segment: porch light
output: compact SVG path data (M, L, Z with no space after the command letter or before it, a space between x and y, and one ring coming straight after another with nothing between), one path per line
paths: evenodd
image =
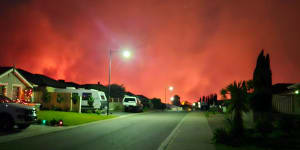
M298 95L300 93L299 90L296 90L295 93L296 94Z

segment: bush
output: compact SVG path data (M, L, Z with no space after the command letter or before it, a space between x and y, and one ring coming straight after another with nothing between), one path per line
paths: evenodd
M89 106L93 106L94 102L94 99L91 95L88 99L88 104Z
M119 104L115 104L114 107L114 111L124 111L121 109L123 109L121 105Z
M93 110L89 109L85 111L87 112L85 113L93 113Z
M215 130L213 134L214 134L213 137L213 141L216 143L225 144L229 142L227 141L231 139L227 138L229 137L229 135L225 128L219 128Z
M43 102L48 103L50 102L51 98L51 96L49 92L43 92L43 99L42 97Z
M101 110L97 109L93 112L99 115L101 114Z
M58 123L58 121L54 119L53 118L50 122L50 125L53 126L57 125Z
M265 136L268 134L272 132L273 128L273 127L272 123L267 122L263 121L258 121L255 126L255 129L260 133Z
M63 95L59 94L57 96L57 101L59 104L64 101L64 99Z
M291 132L294 128L293 123L294 125L294 122L292 118L290 117L285 117L281 118L277 123L278 123L278 128L286 132L291 133Z

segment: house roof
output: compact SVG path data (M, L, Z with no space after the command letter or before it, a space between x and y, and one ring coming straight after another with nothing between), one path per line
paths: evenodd
M280 83L272 85L272 93L275 94L287 93L291 91L290 90L288 87L294 84L292 83Z
M288 86L288 89L300 89L300 83L298 83Z
M18 69L21 74L27 79L28 79L28 81L36 85L43 86L48 86L58 88L63 88L68 87L65 84L53 79L43 75L39 74L33 74L24 70L20 69Z
M13 67L0 67L0 77L4 76L9 73L13 72L19 79L20 80L26 85L32 88L33 88L32 84L27 80L25 80L27 79L23 77L25 76L21 76L23 75L19 73L18 70Z

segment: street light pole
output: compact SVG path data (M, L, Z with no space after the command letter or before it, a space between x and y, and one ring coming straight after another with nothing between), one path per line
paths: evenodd
M165 87L165 102L167 108L167 98L166 100L167 87ZM169 91L173 91L173 86L169 86L168 89Z
M112 57L112 53L115 52L119 52L117 51L112 51L110 48L109 53L109 71L108 86L108 92L107 107L107 115L109 115L109 101L111 97L111 69ZM131 55L129 51L128 52L127 50L123 52L123 57L127 57L127 58L131 56L129 55Z
M109 72L108 87L108 92L107 107L107 115L109 115L109 102L110 98L111 86L110 84L111 80L111 58L112 52L110 48L109 53Z

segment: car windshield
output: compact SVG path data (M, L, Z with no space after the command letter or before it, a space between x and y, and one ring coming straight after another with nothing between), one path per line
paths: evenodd
M135 102L135 98L126 98L125 97L124 102L133 102L131 101Z
M0 103L12 103L12 100L9 98L5 96L1 95L0 96Z

